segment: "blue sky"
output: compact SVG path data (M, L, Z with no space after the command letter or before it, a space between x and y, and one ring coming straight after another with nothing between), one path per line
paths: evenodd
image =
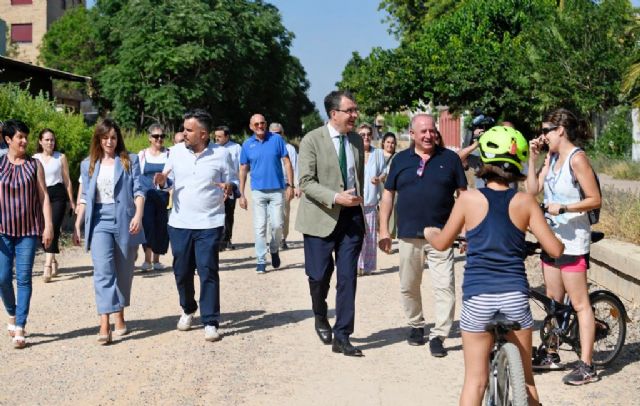
M341 72L351 57L353 51L357 51L366 56L373 47L393 48L397 47L397 42L387 31L388 25L382 21L386 15L377 11L379 0L270 0L280 10L285 27L296 34L291 51L293 55L299 58L305 69L311 85L308 94L310 98L315 104L322 116L324 116L323 100L325 95L335 88L335 83L341 79ZM87 4L90 8L96 1L88 0Z

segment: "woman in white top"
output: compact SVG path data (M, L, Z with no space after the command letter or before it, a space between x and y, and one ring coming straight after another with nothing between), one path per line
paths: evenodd
M97 308L100 319L100 328L97 339L101 345L110 343L113 338L109 319L112 314L115 319L114 335L121 336L127 334L128 330L125 323L124 308L129 306L133 277L134 263L139 244L144 244L145 238L142 229L142 220L144 204L144 191L140 183L140 172L137 155L127 153L120 129L112 119L105 119L95 127L89 150L89 157L81 162L82 192L78 207L73 240L79 246L82 226L84 222L85 249L90 250L94 269L93 277Z
M377 268L377 210L380 196L379 191L379 184L383 181L385 173L385 159L382 149L374 148L371 142L373 135L373 129L369 124L365 123L358 126L357 131L363 140L365 153L364 183L364 199L363 204L365 220L365 234L361 250L358 261L358 276L371 274Z
M49 247L44 249L45 253L45 258L43 274L44 283L50 282L52 276L56 276L58 271L58 264L55 255L59 253L59 239L61 232L61 228L66 211L68 201L75 212L75 201L73 197L72 184L70 180L68 163L66 157L63 153L57 151L57 145L55 133L51 129L45 128L39 134L39 139L37 149L37 153L33 156L40 161L44 169L45 180L52 210L52 214L54 237L52 242Z
M578 385L599 380L592 362L592 358L595 330L594 315L589 301L586 275L589 257L591 229L587 211L601 207L601 198L594 173L586 154L576 145L581 145L591 137L588 125L566 109L558 109L547 116L542 124L541 136L531 141L530 148L529 168L535 168L539 153L548 147L549 152L540 171L529 170L527 177L527 191L535 195L544 189L544 202L548 215L548 222L556 235L565 245L564 254L555 260L544 253L541 256L547 295L557 301L562 302L566 291L578 315L581 350L581 361L575 369L562 380L567 384ZM555 349L551 348L537 358L533 368L544 369L558 369L560 360Z
M144 245L145 257L141 267L143 273L152 270L162 270L163 266L159 261L159 256L167 253L169 242L168 229L167 231L169 194L166 190L157 189L153 183L154 174L162 172L168 159L169 151L164 145L165 134L164 129L160 124L154 123L148 129L150 146L139 152L138 157L140 164L141 177L140 181L143 188L146 192L143 221L143 227L147 241Z

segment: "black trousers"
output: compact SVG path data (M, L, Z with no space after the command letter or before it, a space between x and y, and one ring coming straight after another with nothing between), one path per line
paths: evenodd
M225 205L225 220L224 231L222 241L224 243L230 243L232 239L234 220L234 215L236 204L236 199L226 199L224 203Z
M61 233L61 228L64 218L67 206L68 198L64 185L61 182L52 186L47 187L47 191L49 196L51 206L52 214L53 231L54 233L53 239L49 247L43 249L47 253L52 253L56 254L59 253L59 240Z
M333 330L337 339L346 339L353 333L354 329L356 288L357 282L357 262L364 238L364 218L360 207L342 208L335 230L328 236L323 238L304 234L305 270L309 283L313 311L316 316L327 317L327 305L326 300L330 286L331 277L335 266L337 273L336 318Z

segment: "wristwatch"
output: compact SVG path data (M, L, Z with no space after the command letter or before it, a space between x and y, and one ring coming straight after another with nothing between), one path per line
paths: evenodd
M292 185L288 183L286 183L285 186L288 187L292 187L290 188L294 189L296 188Z
M563 214L567 212L568 210L566 205L561 205L561 206L558 212L559 214Z

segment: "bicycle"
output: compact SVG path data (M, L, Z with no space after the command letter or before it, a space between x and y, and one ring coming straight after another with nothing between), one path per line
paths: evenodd
M615 294L606 290L598 290L590 293L589 297L594 313L596 329L592 362L597 366L606 366L615 360L624 345L626 334L626 323L630 320L627 315L625 306ZM534 355L542 351L546 348L556 350L563 344L568 344L579 357L581 353L578 318L567 296L564 303L560 303L533 289L529 290L530 297L543 308L546 314L540 331L541 345L534 349ZM527 255L533 255L540 252L540 247L538 243L527 242ZM604 233L598 232L592 232L592 244L604 238Z
M528 399L523 366L519 351L516 345L507 341L506 336L510 331L520 330L520 323L507 320L504 314L498 312L485 327L485 331L492 333L494 337L494 344L490 354L489 369L489 382L485 394L484 404L488 406L528 406Z

